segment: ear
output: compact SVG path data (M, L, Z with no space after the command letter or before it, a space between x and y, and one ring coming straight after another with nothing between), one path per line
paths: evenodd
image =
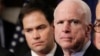
M87 25L86 32L86 34L90 34L92 29L92 24L88 24L90 25Z

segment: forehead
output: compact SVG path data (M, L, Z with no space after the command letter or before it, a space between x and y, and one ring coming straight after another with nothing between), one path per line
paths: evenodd
M100 19L100 10L98 10L98 12L96 14L96 18L99 19Z
M81 7L78 5L74 4L70 4L70 5L65 6L67 5L61 5L57 8L56 8L54 16L55 20L59 20L60 18L64 18L62 19L67 18L65 19L70 18L75 18L80 19L85 17L83 12L81 11L83 11ZM75 6L74 7L74 5L75 5Z
M42 24L48 24L48 21L47 21L45 16L42 12L38 11L34 11L36 12L33 12L29 14L25 15L25 17L23 19L23 25L26 26L36 26Z
M99 19L100 19L100 3L98 3L96 9L96 18Z
M41 21L41 18L45 18L45 15L41 11L34 11L27 14L25 14L24 19L26 19L28 17L28 18L31 18L31 17L34 18L33 20L37 20L39 17ZM41 17L41 18L40 17Z

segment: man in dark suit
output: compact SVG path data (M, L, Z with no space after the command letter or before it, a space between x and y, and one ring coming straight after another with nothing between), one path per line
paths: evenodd
M52 24L53 22L53 9L55 9L48 6L50 5L45 4L44 1L40 0L35 0L34 2L30 2L22 8L19 19L23 27L23 34L24 34L28 45L30 49L29 52L24 56L57 56L62 55L62 51L61 51L60 47L57 47L59 46L55 43L54 38L54 29Z
M9 48L9 45L13 35L14 28L14 24L11 23L4 20L1 15L3 10L4 5L4 1L2 0L0 0L0 46L7 49Z
M96 7L96 17L93 29L94 29L94 32L93 43L97 49L98 51L98 56L100 55L100 1L99 1Z
M100 38L100 1L99 1L96 8L96 19L94 25L94 31L95 29L94 34L94 38L93 43L95 44L96 48L100 50L100 42L99 44Z
M100 24L99 19L100 18L100 13L99 12L100 12L100 4L98 0L91 0L91 2L89 2L89 0L82 0L85 1L88 4L91 10L92 13L92 23L94 23L94 27L93 27L93 35L92 36L94 37L92 38L92 44L89 47L85 53L84 56L100 56L100 43L99 42L100 40L99 38L100 38L100 34L99 33L100 31L99 30L100 30L100 28L99 28L100 26L99 25ZM95 12L96 12L96 15L95 15ZM91 53L94 53L94 54L91 54ZM97 5L97 7L96 6ZM95 19L97 19L95 20ZM98 3L98 4L97 3ZM95 16L96 16L96 17ZM95 22L95 23L94 22Z
M56 8L54 12L54 21L55 35L55 39L58 44L59 44L63 51L64 55L65 56L95 56L97 55L97 51L94 46L94 45L91 44L91 39L90 41L91 35L90 36L91 30L91 12L89 7L86 3L81 0L64 0L60 2Z

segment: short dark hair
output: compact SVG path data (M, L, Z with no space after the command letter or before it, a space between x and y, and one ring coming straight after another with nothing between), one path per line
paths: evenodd
M40 0L34 0L36 1L32 1L28 3L26 3L28 4L23 7L19 16L20 24L21 22L23 28L23 23L22 23L23 19L25 16L25 15L30 13L34 11L40 11L45 15L46 19L49 23L50 24L54 23L53 22L54 17L53 19L53 13L54 9L45 3L44 1Z

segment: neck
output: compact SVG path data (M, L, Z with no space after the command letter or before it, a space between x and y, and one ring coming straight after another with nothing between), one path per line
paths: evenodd
M71 56L72 52L71 50L63 50L64 54L64 56Z

